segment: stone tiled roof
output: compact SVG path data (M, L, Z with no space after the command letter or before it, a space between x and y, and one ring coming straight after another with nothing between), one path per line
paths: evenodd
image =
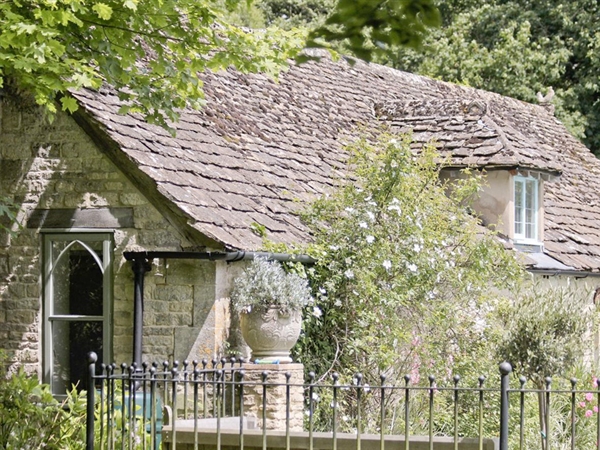
M581 144L544 108L488 92L446 83L372 64L336 62L325 59L294 67L282 74L278 83L262 75L244 75L233 71L204 75L207 106L201 111L183 111L175 139L161 128L146 124L139 117L118 115L119 99L107 89L97 92L85 91L77 94L84 111L77 120L108 139L103 143L114 161L126 171L138 171L133 176L159 199L168 210L181 212L189 227L208 237L213 244L229 249L257 250L262 247L262 238L253 231L253 223L264 226L270 239L283 242L302 242L310 238L295 213L305 202L331 188L336 175L344 168L345 154L342 147L359 125L376 126L383 122L398 130L412 130L416 148L431 139L454 167L526 168L563 176L556 182L547 184L545 200L546 248L549 255L575 269L600 271L600 162Z

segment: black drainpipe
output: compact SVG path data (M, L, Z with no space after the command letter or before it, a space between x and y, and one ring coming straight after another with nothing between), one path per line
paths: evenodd
M134 320L133 351L133 362L136 363L138 368L141 368L142 358L142 340L144 296L144 280L146 272L151 271L151 260L145 257L136 255L131 261L134 275Z
M154 258L175 259L198 259L203 260L232 262L246 260L252 260L256 258L263 258L285 262L293 261L305 264L313 264L317 261L310 256L304 255L294 255L282 253L258 252L247 252L243 251L227 252L187 252L177 251L173 252L165 251L142 251L140 252L124 252L124 258L132 263L132 269L134 273L134 313L133 336L133 361L140 369L142 362L142 352L144 289L144 280L146 273L150 271L152 262Z

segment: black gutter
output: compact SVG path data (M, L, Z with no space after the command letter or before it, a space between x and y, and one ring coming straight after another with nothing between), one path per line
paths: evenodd
M132 261L141 257L150 261L154 259L191 259L232 262L244 260L253 260L257 258L264 258L268 260L276 260L282 262L299 262L303 264L314 264L317 260L307 255L296 255L284 253L261 252L245 251L221 252L201 252L179 251L142 251L138 252L124 252L125 260Z
M124 252L125 259L131 262L134 275L134 287L133 362L140 369L142 362L142 352L144 289L144 280L146 273L150 271L153 259L190 259L233 262L245 260L253 260L257 258L262 258L284 262L299 262L303 264L314 264L317 260L307 255L293 255L284 253L256 252L237 251L231 252L196 252L174 251L142 251L138 252Z
M449 165L441 167L441 171L448 170L462 170L468 168L476 170L489 172L496 171L508 171L519 170L536 172L542 174L554 177L559 177L562 175L562 171L558 170L546 169L542 169L538 168L519 165L501 165L485 166L487 165L479 166L460 165Z
M527 269L528 272L540 275L551 276L571 276L579 278L594 277L600 277L600 272L588 272L580 271L572 269L571 270L551 269Z

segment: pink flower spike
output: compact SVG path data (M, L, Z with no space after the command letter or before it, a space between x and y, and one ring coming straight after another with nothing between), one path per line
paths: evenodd
M593 414L594 413L590 410L586 410L585 415L585 417L589 417L588 418L592 416Z
M581 403L580 401L578 405L583 408L586 407L586 404L583 400Z
M593 394L591 393L586 393L585 396L585 400L589 402L591 402L593 399Z
M598 413L598 406L594 406L593 409L594 412L597 413Z

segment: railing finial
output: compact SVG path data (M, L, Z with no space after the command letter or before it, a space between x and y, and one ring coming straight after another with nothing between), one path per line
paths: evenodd
M509 411L509 400L508 393L510 380L509 376L512 371L512 367L511 364L505 361L499 365L499 370L501 374L501 382L500 425L499 450L508 450L508 433Z

